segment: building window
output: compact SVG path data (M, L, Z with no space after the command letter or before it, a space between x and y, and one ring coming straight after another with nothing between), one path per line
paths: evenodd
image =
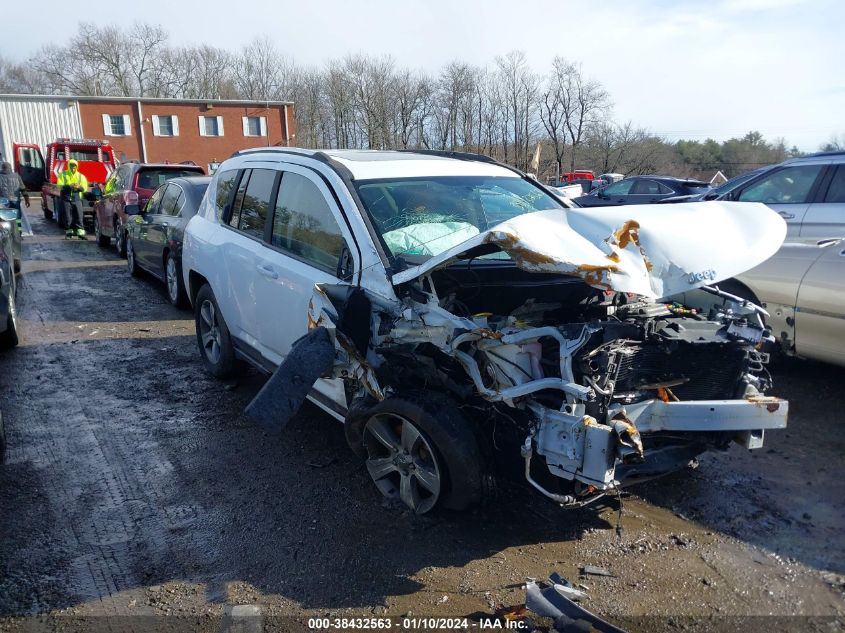
M199 116L199 128L201 136L223 136L224 133L222 116Z
M108 136L131 136L131 132L130 119L129 115L115 115L103 114L102 117L103 122L104 134Z
M179 134L178 117L174 115L152 115L153 132L155 136L178 136Z
M266 122L266 117L254 116L242 117L243 125L243 132L244 136L262 137L267 135Z

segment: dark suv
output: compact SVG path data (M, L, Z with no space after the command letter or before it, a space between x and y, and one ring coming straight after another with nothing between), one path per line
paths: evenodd
M658 203L670 198L691 196L704 193L710 189L710 185L706 182L662 176L632 176L616 182L583 196L574 199L580 207L608 206Z
M100 246L109 246L113 237L120 256L126 256L126 229L128 216L139 212L159 186L173 178L205 175L202 168L194 164L154 164L134 162L129 162L121 165L106 182L102 197L95 205L94 223L98 242Z

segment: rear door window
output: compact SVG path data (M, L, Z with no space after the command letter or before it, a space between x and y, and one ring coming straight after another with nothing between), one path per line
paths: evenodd
M738 201L759 202L773 204L793 204L809 202L809 195L825 165L801 165L781 169L765 176L760 180L744 189L738 197Z
M653 195L670 194L674 192L671 189L657 181L648 179L637 180L629 193L634 194Z
M345 243L339 226L331 209L322 193L307 177L291 172L284 172L275 205L271 239L273 245L303 261L333 274L337 274L338 265Z

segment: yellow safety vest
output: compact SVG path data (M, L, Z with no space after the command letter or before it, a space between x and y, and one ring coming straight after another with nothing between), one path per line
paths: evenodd
M69 170L65 170L58 175L57 184L59 187L64 186L79 185L83 191L87 191L88 187L88 182L86 177L79 171L74 174Z

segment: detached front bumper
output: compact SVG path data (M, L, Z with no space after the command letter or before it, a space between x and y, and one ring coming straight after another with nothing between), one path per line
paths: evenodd
M530 406L539 422L531 443L534 451L545 458L548 469L554 475L563 479L578 481L603 491L615 488L621 484L669 473L687 463L707 447L707 433L719 434L721 440L727 434L744 447L751 449L762 447L764 430L786 428L789 402L778 398L758 397L739 400L723 400L668 402L649 400L631 405L611 407L603 423L583 413L583 405L568 405L562 412L535 405ZM644 442L641 435L659 432L671 432L678 437L677 442L657 448L649 448L647 435ZM682 440L683 433L690 433L689 443ZM523 453L528 461L531 454Z

